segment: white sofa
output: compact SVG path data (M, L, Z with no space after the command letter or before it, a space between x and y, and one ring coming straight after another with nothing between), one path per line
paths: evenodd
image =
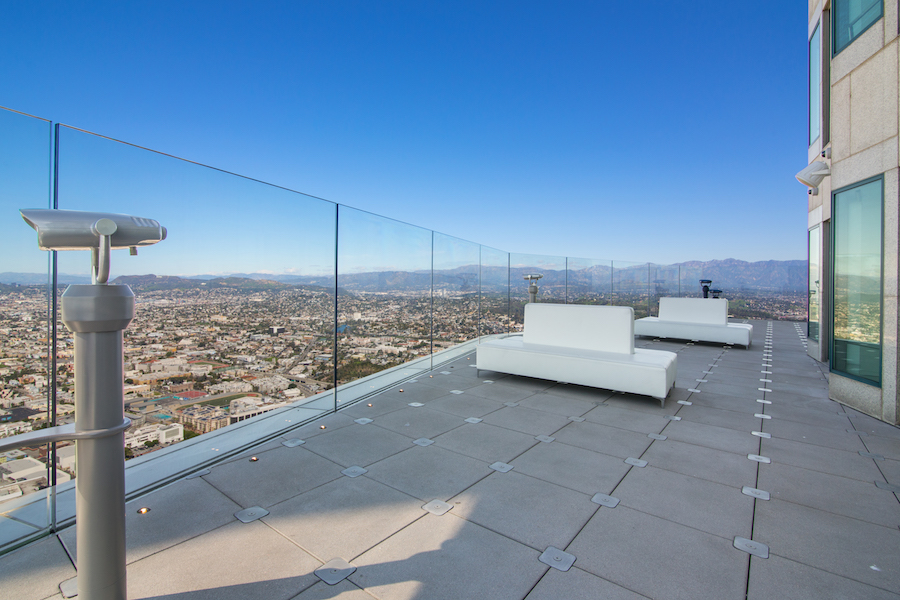
M547 304L530 303L525 306L524 332L522 336L515 336L483 342L476 348L477 371L487 370L651 396L664 401L676 378L677 355L671 352L634 348L634 310L629 307Z
M664 298L659 301L659 317L648 317L637 320L634 326L635 335L693 340L731 344L739 344L749 348L751 343L753 326L749 324L728 323L728 299L690 298Z

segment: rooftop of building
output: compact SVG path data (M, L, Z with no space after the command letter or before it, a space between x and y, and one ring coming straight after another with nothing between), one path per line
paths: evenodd
M678 352L678 380L663 408L655 399L476 370L474 353L224 461L199 476L185 478L127 504L129 598L312 600L480 598L502 599L655 598L767 599L772 598L900 598L900 430L829 400L825 367L805 354L806 334L797 323L756 321L751 348L639 338L636 345ZM26 600L63 597L58 585L75 576L75 532L72 528L0 557L0 597ZM314 572L338 557L357 569L332 587ZM256 507L246 523L235 516ZM575 562L567 571L558 569L571 555Z

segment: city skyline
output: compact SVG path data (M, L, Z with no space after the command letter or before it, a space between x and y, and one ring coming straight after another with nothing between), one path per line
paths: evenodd
M796 80L806 78L805 53L795 50L803 16L774 1L762 7L726 6L711 2L682 7L663 4L652 8L576 4L550 9L538 4L446 7L363 5L202 9L205 5L126 7L104 3L81 9L4 5L2 45L10 54L27 58L0 66L7 88L0 104L222 169L218 171L63 127L60 142L60 207L130 212L159 220L170 230L169 240L128 261L130 273L287 272L296 267L283 257L303 255L303 265L333 265L333 245L316 237L330 229L323 214L316 230L298 228L305 241L291 244L300 216L321 197L359 210L353 232L366 230L366 213L410 223L411 244L426 230L516 253L664 263L714 259L789 260L805 257L805 193L792 177L803 157L792 150L805 135L806 97ZM770 227L755 241L728 234L737 222L764 218ZM254 205L282 208L301 205L279 221L252 214ZM4 235L30 234L14 214L1 219ZM233 223L237 216L258 239L235 239ZM222 172L229 171L309 194L303 195ZM17 197L1 198L4 208L26 208ZM213 237L220 224L228 226L228 244ZM190 270L155 267L183 264L187 255L196 263ZM207 14L216 14L215 26L199 27ZM753 52L746 51L749 32L756 32ZM626 26L641 15L641 32ZM347 256L368 254L362 243ZM47 258L35 253L30 261L45 264ZM409 255L407 245L390 253Z

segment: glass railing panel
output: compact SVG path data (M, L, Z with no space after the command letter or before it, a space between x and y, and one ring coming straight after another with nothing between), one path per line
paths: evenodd
M432 235L431 231L340 205L338 243L337 382L341 389L336 399L339 406L350 404L391 383L401 381L431 367L430 360L415 360L432 354ZM370 377L384 371L381 378Z
M48 253L38 251L36 234L23 220L18 211L23 208L49 208L51 204L52 168L52 126L51 122L0 108L0 209L2 228L0 235L0 352L0 439L53 424L54 396L52 392L52 333L48 316L53 296ZM47 531L53 524L53 483L68 479L66 471L55 466L56 456L51 446L35 446L0 453L0 549L19 543Z
M651 263L648 267L649 272L650 306L650 316L658 316L659 308L659 299L663 297L681 297L680 265L659 265Z
M568 257L567 262L567 303L574 304L588 304L599 305L612 304L612 265L610 261Z
M480 271L479 332L480 336L510 333L510 288L509 253L485 246L481 246L480 255Z
M566 257L510 253L510 305L511 331L522 331L524 316L524 305L530 301L530 294L529 290L533 284L537 286L536 301L546 303L566 303Z
M446 350L451 351L445 358L465 352L463 344L478 338L479 296L480 282L479 245L440 233L434 232L433 238L433 348L435 352Z
M336 205L288 190L73 129L59 129L59 208L122 213L158 220L169 231L166 239L131 256L124 250L112 251L110 282L129 284L136 296L135 318L124 333L126 414L135 424L126 434L126 457L135 458L161 451L186 439L234 426L283 407L300 405L333 388L333 347ZM90 261L88 252L59 252L60 283L89 282ZM164 481L192 463L201 464L208 456L185 451L177 460L143 460L158 469L155 476ZM59 347L71 352L72 338L60 324ZM58 394L71 399L70 381L61 379ZM140 487L127 473L126 486L132 493ZM72 357L68 353L59 368L71 366ZM151 436L142 442L138 434Z
M612 292L613 299L612 304L633 307L635 319L649 316L650 300L649 278L648 263L639 263L616 260L612 262L613 275Z

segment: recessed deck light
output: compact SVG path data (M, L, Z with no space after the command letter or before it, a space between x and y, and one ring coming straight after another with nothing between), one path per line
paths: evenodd
M137 514L145 514L149 512L150 512L151 509L148 507L141 507L141 508L137 510Z
M368 403L368 407L372 407L373 405L372 403Z
M327 428L326 427L325 425L321 425L320 428L321 429L323 430Z
M399 393L400 391L401 393L405 391L403 389L399 389Z
M251 462L257 462L259 460L257 456L253 456L248 460Z

